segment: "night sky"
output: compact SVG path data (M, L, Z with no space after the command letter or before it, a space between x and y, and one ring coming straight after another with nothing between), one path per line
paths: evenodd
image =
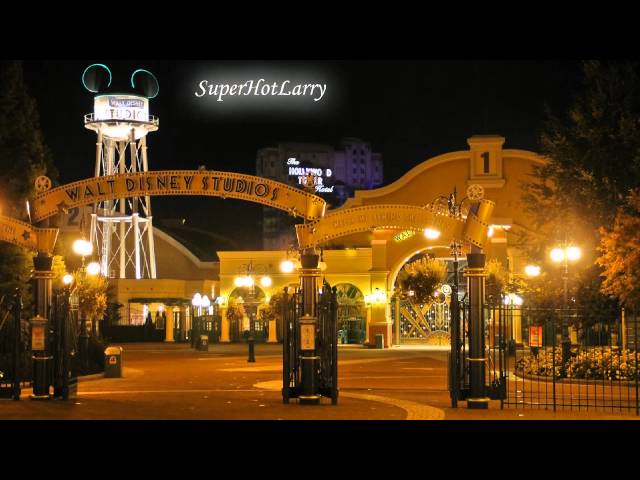
M544 104L559 113L565 111L580 84L580 63L572 61L392 61L315 62L117 61L97 58L84 61L24 61L28 89L38 102L43 133L60 171L62 183L93 176L96 134L83 127L83 115L93 110L93 95L83 88L80 76L90 63L105 63L111 68L115 82L125 84L135 68L145 68L155 73L160 85L160 95L150 101L150 112L160 118L160 129L148 137L150 169L192 169L205 164L207 168L254 174L257 149L284 141L326 143L337 147L342 137L361 137L383 156L386 184L395 180L415 165L434 155L467 148L466 139L473 134L500 134L506 137L506 148L538 150L537 138L544 119ZM186 218L189 225L237 238L245 248L255 248L260 244L262 207L245 202L210 198L156 198L152 200L155 218ZM218 80L235 76L246 80L267 77L300 78L310 82L320 79L327 83L327 95L320 103L309 102L299 107L278 99L243 109L232 98L220 103L207 98L198 100L193 96L201 79Z

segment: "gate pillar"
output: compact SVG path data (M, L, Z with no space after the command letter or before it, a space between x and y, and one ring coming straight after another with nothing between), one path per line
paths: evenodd
M392 342L393 322L391 315L391 311L386 287L387 283L388 271L370 271L371 279L371 288L370 303L367 307L367 320L365 344L369 347L375 347L375 339L377 334L382 334L384 337L384 348L389 348Z
M49 364L53 358L49 355L50 345L50 337L49 332L51 316L52 284L53 274L52 270L53 256L47 253L41 252L33 258L34 271L33 275L35 299L35 316L32 320L33 380L33 392L32 399L50 399L49 389L51 382Z
M317 404L321 401L317 389L317 381L316 377L317 365L320 357L316 355L317 309L318 288L316 280L320 277L319 262L319 257L313 249L307 249L301 253L301 263L300 276L303 293L303 316L297 319L300 342L301 362L301 385L302 393L299 398L301 404Z
M468 282L469 308L469 355L467 360L469 360L470 396L467 400L467 408L472 409L487 409L490 398L485 395L485 372L486 364L485 347L484 294L486 273L485 268L486 255L482 253L468 253L467 257L468 267L464 272Z

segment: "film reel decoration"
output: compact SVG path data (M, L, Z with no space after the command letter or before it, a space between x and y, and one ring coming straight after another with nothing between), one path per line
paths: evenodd
M484 197L484 188L482 185L478 184L471 184L467 189L467 196L470 200L479 201L483 199Z
M43 193L51 189L52 187L52 182L50 178L46 176L40 176L36 178L35 183L35 188L37 193Z

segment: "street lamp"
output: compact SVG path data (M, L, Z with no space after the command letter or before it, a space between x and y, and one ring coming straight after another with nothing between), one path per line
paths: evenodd
M246 305L246 309L250 322L249 336L247 340L248 346L248 362L255 363L255 324L257 311L257 307L260 302L256 301L255 279L253 275L253 265L251 260L246 268L246 272L244 276L235 277L234 282L235 286L239 288L247 288L247 299L242 302ZM267 288L272 285L272 278L264 274L260 279L260 283L262 287ZM293 262L287 259L281 263L281 270L286 273L290 273L293 269L287 271L289 267L293 267ZM292 265L284 265L285 269L282 265L288 262Z
M564 245L552 249L550 253L551 260L555 263L562 263L563 267L563 308L562 331L562 354L563 366L570 360L570 352L571 342L569 335L567 322L568 296L568 286L569 262L575 262L581 258L581 249L574 245Z
M525 268L525 274L529 277L536 277L540 275L541 271L541 270L540 266L532 265L527 265Z

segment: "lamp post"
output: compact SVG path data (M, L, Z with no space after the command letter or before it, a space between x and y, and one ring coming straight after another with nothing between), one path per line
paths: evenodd
M574 245L562 245L551 250L550 254L551 260L555 263L561 263L563 268L562 281L563 279L563 305L562 328L562 354L563 370L570 357L571 341L569 335L567 318L568 312L568 289L569 267L569 262L574 262L580 259L581 255L581 249Z
M248 362L255 363L255 325L258 303L256 299L255 281L252 261L250 261L246 268L244 276L236 277L234 282L237 287L247 289L247 300L239 300L239 303L245 303L250 322L249 329L249 335L247 339L248 347ZM263 287L269 287L272 283L272 279L266 275L261 277L260 282Z
M82 257L82 263L80 269L76 272L78 283L83 283L86 279L87 274L91 275L95 275L99 273L101 269L97 262L92 262L87 266L85 266L85 258L93 254L93 247L91 243L83 239L78 239L73 244L73 252ZM82 313L82 309L78 308L79 312L80 328L78 353L79 353L81 368L85 373L89 370L88 349L88 344L89 334L84 316Z

